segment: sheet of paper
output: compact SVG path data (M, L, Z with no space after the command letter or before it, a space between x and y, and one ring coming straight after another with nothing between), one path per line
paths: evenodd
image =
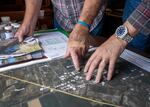
M61 57L65 55L66 50L67 46L67 42L68 38L62 33L58 31L55 32L43 33L42 34L42 35L38 37L40 38L38 38L41 43L42 47L44 51L45 56L46 56L50 59L60 58Z
M125 49L123 53L122 53L120 57L128 61L141 68L149 72L150 72L150 59L147 58L133 52L129 50Z
M51 60L47 58L43 58L45 59L40 59L26 62L17 64L4 67L0 68L0 74L2 72L6 72L4 71L15 69L24 67L29 66L34 64L46 62ZM0 63L1 63L1 62L0 61Z

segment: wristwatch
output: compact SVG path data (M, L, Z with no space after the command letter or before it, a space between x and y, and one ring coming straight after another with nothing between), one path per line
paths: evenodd
M122 25L120 26L116 29L115 34L118 39L121 39L127 42L128 43L134 38L129 35L127 27L123 25Z

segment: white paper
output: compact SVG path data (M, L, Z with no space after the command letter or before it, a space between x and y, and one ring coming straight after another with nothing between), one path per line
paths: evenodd
M38 38L41 43L42 43L41 45L44 51L45 56L46 56L50 59L59 58L64 56L66 52L67 46L67 42L68 38L62 33L58 31L55 32L43 33L42 34L39 38Z
M142 56L133 52L129 50L125 49L123 53L122 53L120 57L128 61L129 62L130 62L139 67L149 72L150 72L150 59Z
M26 62L18 64L12 65L11 65L4 67L0 68L0 73L3 72L10 70L11 70L24 67L29 66L34 64L46 62L50 61L50 59L46 58L42 59L40 59Z

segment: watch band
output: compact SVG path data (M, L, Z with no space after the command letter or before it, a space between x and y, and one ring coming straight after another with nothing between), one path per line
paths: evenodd
M128 43L132 41L133 38L128 34L126 34L126 36L121 39L124 40Z

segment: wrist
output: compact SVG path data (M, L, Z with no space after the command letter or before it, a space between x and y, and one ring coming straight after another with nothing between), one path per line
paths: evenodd
M84 26L82 26L82 25L77 23L75 26L75 30L76 29L80 31L84 31L89 32L90 30L90 29Z
M81 25L82 26L87 27L89 30L91 26L91 24L88 24L86 21L80 20L79 19L77 23Z
M117 39L125 41L127 43L131 42L133 38L129 33L128 29L125 25L121 25L116 29L115 34L115 35Z
M24 19L21 25L24 26L30 27L31 23L31 20Z
M125 48L128 44L128 42L124 40L120 39L117 38L115 34L114 34L110 37L116 41L116 43Z

